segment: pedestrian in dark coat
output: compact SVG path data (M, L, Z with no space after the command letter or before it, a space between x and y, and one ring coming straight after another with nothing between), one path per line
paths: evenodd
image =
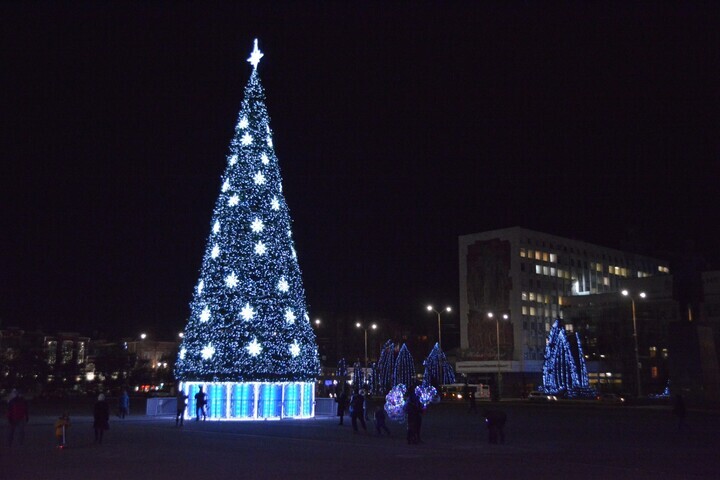
M109 422L110 410L104 394L100 394L97 401L94 406L94 421L93 425L95 434L95 443L101 444L103 437L105 431L109 429Z
M196 413L196 421L199 421L201 416L204 422L206 419L206 413L207 395L203 392L203 388L201 385L198 392L194 396L195 401Z
M407 416L407 440L408 444L415 444L422 443L420 434L421 430L423 407L419 399L413 390L411 390L407 400L405 408Z
M507 419L505 412L497 410L486 410L484 413L485 420L488 431L488 440L490 444L503 444L505 439L504 434L504 429Z
M337 407L337 415L339 418L339 425L344 425L344 417L345 411L348 406L348 402L347 393L344 388L340 395L336 397Z
M353 429L355 433L358 433L358 429L357 422L359 421L364 431L367 432L366 424L364 417L364 396L362 390L356 390L353 394L350 401L350 413Z
M10 394L10 398L8 404L7 417L9 426L8 433L8 446L12 446L14 438L17 438L18 443L22 445L24 441L24 429L29 420L29 411L27 402L21 393L14 389Z
M129 414L129 396L126 390L123 390L119 398L119 405L118 403L119 411L118 416L123 419Z
M177 405L176 406L176 418L175 420L176 426L183 427L184 423L184 419L188 396L184 392L182 389L179 389L176 398Z
M391 435L389 430L386 424L386 413L383 407L380 407L376 409L374 417L375 417L375 425L378 436L381 436L383 431L385 431L389 437Z

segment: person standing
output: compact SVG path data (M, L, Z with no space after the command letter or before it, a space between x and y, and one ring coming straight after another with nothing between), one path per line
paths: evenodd
M367 431L366 425L364 417L364 397L361 390L355 390L351 398L350 403L350 413L352 426L355 433L358 433L358 428L357 423L359 419L361 426L366 433Z
M99 394L98 398L94 406L93 416L94 420L93 426L95 435L95 443L101 444L103 437L105 431L109 429L109 422L110 410L104 394Z
M488 442L491 444L503 444L505 439L504 434L504 429L507 419L505 412L498 410L486 410L484 413L485 420L488 431Z
M421 430L423 406L422 405L414 390L411 390L406 403L407 423L407 440L408 444L417 444L422 443L420 434Z
M375 418L375 423L377 434L378 436L382 436L382 432L385 431L389 437L391 435L389 430L386 424L386 413L383 407L380 407L376 409L374 416Z
M179 389L176 398L177 403L176 412L176 418L175 420L176 426L182 427L184 423L184 417L187 404L187 396L182 389Z
M14 389L13 390L10 395L10 399L8 403L7 419L9 424L8 437L8 446L12 446L14 438L17 438L18 443L22 445L24 441L24 432L25 426L29 421L29 411L27 402L21 393Z
M336 398L337 406L337 415L339 418L339 425L344 425L344 417L345 411L348 405L347 391L344 387L339 397Z
M204 422L206 419L206 412L205 408L207 401L207 395L203 392L203 388L201 385L198 392L194 396L195 401L196 417L196 421L199 421L201 414Z
M119 398L119 417L123 419L129 414L129 396L126 390L123 390Z

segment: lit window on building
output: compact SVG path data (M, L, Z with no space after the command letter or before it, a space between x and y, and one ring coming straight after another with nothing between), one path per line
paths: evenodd
M528 299L528 293L524 291L521 294L521 298L523 301L527 301Z
M557 263L557 254L551 253L550 256L550 262L553 263Z
M663 348L662 350L662 354L661 354L663 359L667 359L668 357L668 350L667 348Z
M651 366L651 378L655 379L658 378L658 367L653 366L652 368Z
M520 248L520 257L525 258L526 256L526 252L525 248Z
M542 266L538 265L535 266L536 274L540 275L541 273L542 275Z
M657 347L653 346L649 347L649 354L650 358L655 358L657 355Z
M536 315L536 311L535 307L530 307L529 310L529 314L532 316Z
M532 301L536 301L536 296L535 292L530 292L529 295L529 300Z
M528 315L528 308L527 306L522 306L521 308L523 316L524 315Z

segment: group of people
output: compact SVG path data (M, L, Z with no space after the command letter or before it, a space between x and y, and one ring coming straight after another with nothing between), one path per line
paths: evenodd
M202 420L205 421L207 417L206 407L208 402L207 394L203 391L203 387L201 385L198 392L194 395L195 403L195 409L196 421ZM176 405L177 403L175 422L176 427L183 427L184 423L185 411L187 407L187 401L188 397L182 389L179 389L176 396Z
M335 400L337 404L337 415L339 419L338 425L343 425L346 409L349 413L354 433L359 433L358 423L366 433L367 429L365 421L368 405L368 401L363 390L355 389L349 400L347 392L344 388ZM421 437L422 417L426 408L412 389L406 399L404 408L407 421L407 434L406 438L408 444L417 444L422 443ZM485 410L483 414L488 432L488 440L490 444L505 443L504 428L507 421L507 416L505 412L498 410ZM387 415L382 405L375 409L374 416L377 435L381 436L383 432L390 436L390 432L386 424ZM475 410L474 397L470 409Z

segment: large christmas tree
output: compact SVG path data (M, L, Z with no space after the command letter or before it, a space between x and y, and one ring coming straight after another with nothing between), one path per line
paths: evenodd
M221 180L221 190L214 209L199 280L194 290L190 313L176 365L176 374L190 398L189 413L194 412L194 397L201 385L208 397L208 418L237 419L313 416L314 382L319 370L317 347L309 319L302 280L292 237L290 215L283 195L280 171L274 149L264 93L257 70L262 55L255 39L255 48L248 60L253 66L227 158L227 165Z

